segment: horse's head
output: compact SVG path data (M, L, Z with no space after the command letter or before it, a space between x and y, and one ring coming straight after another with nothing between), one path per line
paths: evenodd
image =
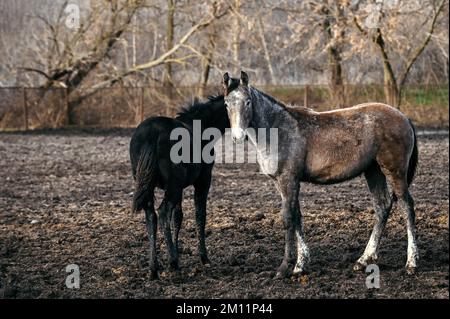
M250 92L248 85L249 78L247 74L242 71L240 79L230 78L227 72L223 76L223 81L224 97L230 123L232 137L235 142L241 142L245 139L246 131L252 118L252 104Z

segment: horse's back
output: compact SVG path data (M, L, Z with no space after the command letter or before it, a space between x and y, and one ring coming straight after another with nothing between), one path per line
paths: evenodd
M155 152L156 159L158 170L158 180L157 187L165 189L169 182L176 183L185 187L192 184L199 175L203 164L190 162L192 155L192 139L190 133L189 135L190 152L189 150L190 157L188 162L183 161L175 163L171 157L171 151L173 146L181 141L178 139L171 139L171 135L174 129L181 128L186 129L190 132L190 130L186 124L177 119L159 116L149 118L144 121L138 126L133 135L130 142L130 158L132 166L132 172L134 177L139 158L144 150Z
M375 102L369 102L341 109L317 113L324 123L330 126L342 127L349 133L368 135L367 138L374 139L380 138L382 139L389 138L412 137L413 132L410 121L401 111L387 104Z
M159 116L154 117L149 117L138 125L131 138L129 150L133 176L134 176L139 157L144 148L155 146L158 144L165 144L164 141L170 139L170 133L173 128L179 126L176 120L167 117ZM164 153L159 150L159 154Z
M372 163L379 160L387 162L392 161L392 157L408 157L414 144L414 133L407 117L398 110L388 105L380 103L366 103L351 107L327 112L314 112L310 114L310 125L305 129L308 137L308 144L306 158L306 172L311 180L322 183L330 183L342 181L359 175Z
M337 117L348 118L357 114L369 115L374 119L385 118L389 118L404 121L407 123L408 121L407 117L399 110L387 104L378 102L369 102L355 105L350 107L344 108L321 112L316 112L325 117Z
M389 105L381 103L363 103L355 106L349 109L359 113L364 114L365 126L363 126L372 132L369 136L378 142L381 148L388 146L390 148L394 148L396 143L398 147L412 148L415 138L415 134L411 122L406 115L399 110Z

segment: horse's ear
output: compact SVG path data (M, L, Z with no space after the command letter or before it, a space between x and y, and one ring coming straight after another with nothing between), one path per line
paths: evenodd
M246 72L242 71L241 72L241 85L246 86L248 86L249 80L248 74Z
M227 94L228 89L229 85L229 82L230 78L228 72L225 72L223 76L222 83L225 94Z

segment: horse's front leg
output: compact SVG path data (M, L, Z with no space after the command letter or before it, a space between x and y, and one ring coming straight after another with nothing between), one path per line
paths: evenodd
M293 271L293 275L300 275L304 273L310 258L309 249L305 242L304 238L303 229L303 220L299 206L299 202L297 200L297 214L296 212L297 219L295 223L295 231L297 242L297 259L295 267Z
M295 245L295 230L293 218L293 211L291 207L290 200L283 198L282 206L282 210L283 222L285 234L285 246L284 257L282 262L277 271L276 277L281 278L288 277L291 275L295 258L295 253L294 249Z
M207 200L208 195L211 181L211 176L210 171L202 174L198 181L194 184L195 190L194 194L195 210L196 223L197 227L198 239L198 249L201 261L203 265L211 263L210 262L207 255L207 251L205 241L206 210Z
M284 179L280 178L276 183L278 189L282 197L282 212L285 235L285 248L284 257L282 263L278 269L277 274L278 278L288 277L292 274L292 270L294 267L294 274L298 274L304 271L305 265L309 256L309 251L303 239L302 225L298 199L299 189L299 179ZM296 259L296 246L297 248L297 262Z
M179 254L179 234L181 227L183 218L182 205L180 201L175 207L172 214L172 226L171 224L172 232L172 240L175 247L175 251Z

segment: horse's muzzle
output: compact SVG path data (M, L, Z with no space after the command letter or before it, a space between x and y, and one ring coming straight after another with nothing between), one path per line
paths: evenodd
M231 134L233 141L233 142L237 143L241 143L245 140L246 134L244 130L240 128L232 128L231 130Z

